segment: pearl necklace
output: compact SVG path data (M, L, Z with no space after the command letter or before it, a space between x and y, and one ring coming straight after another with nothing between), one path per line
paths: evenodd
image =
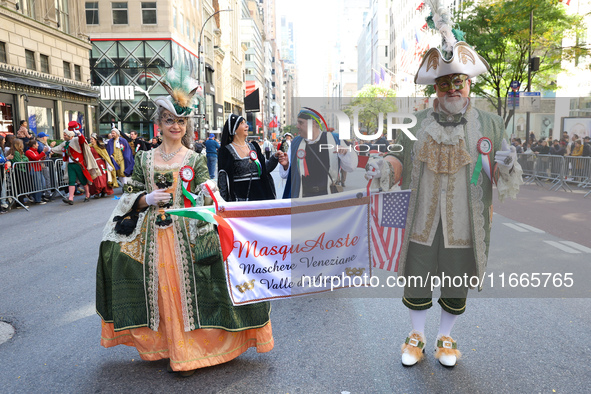
M163 161L167 162L171 160L182 148L182 146L175 151L170 153L165 153L161 147L160 148L160 154Z
M248 148L248 144L245 142L244 144L240 145L234 142L231 143L236 146L237 148L238 146L241 150L245 148L249 149Z

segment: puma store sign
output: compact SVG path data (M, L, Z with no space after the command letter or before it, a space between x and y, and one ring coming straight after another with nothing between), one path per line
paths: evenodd
M101 100L105 101L108 100L134 100L134 86L100 86L100 92Z

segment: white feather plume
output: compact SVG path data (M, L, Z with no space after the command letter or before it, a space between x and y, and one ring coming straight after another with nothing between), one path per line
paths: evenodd
M433 17L433 22L440 33L442 37L442 50L449 53L453 52L453 47L457 41L452 31L453 21L448 8L443 4L444 0L426 0L431 10Z

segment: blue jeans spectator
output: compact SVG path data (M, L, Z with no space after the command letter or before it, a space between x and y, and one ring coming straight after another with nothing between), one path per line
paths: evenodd
M218 156L207 156L207 163L210 179L215 179L216 175L217 157Z
M45 184L45 180L41 171L31 171L30 173L30 177L32 184L34 190L44 189L46 187ZM35 192L37 193L32 193L34 200L34 202L39 203L42 201L42 192Z

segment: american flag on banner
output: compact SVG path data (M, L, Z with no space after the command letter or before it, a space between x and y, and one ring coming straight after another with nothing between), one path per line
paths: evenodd
M371 216L370 220L372 261L373 267L390 271L396 272L398 268L399 257L405 230L408 209L411 190L399 191L375 194L371 196Z

